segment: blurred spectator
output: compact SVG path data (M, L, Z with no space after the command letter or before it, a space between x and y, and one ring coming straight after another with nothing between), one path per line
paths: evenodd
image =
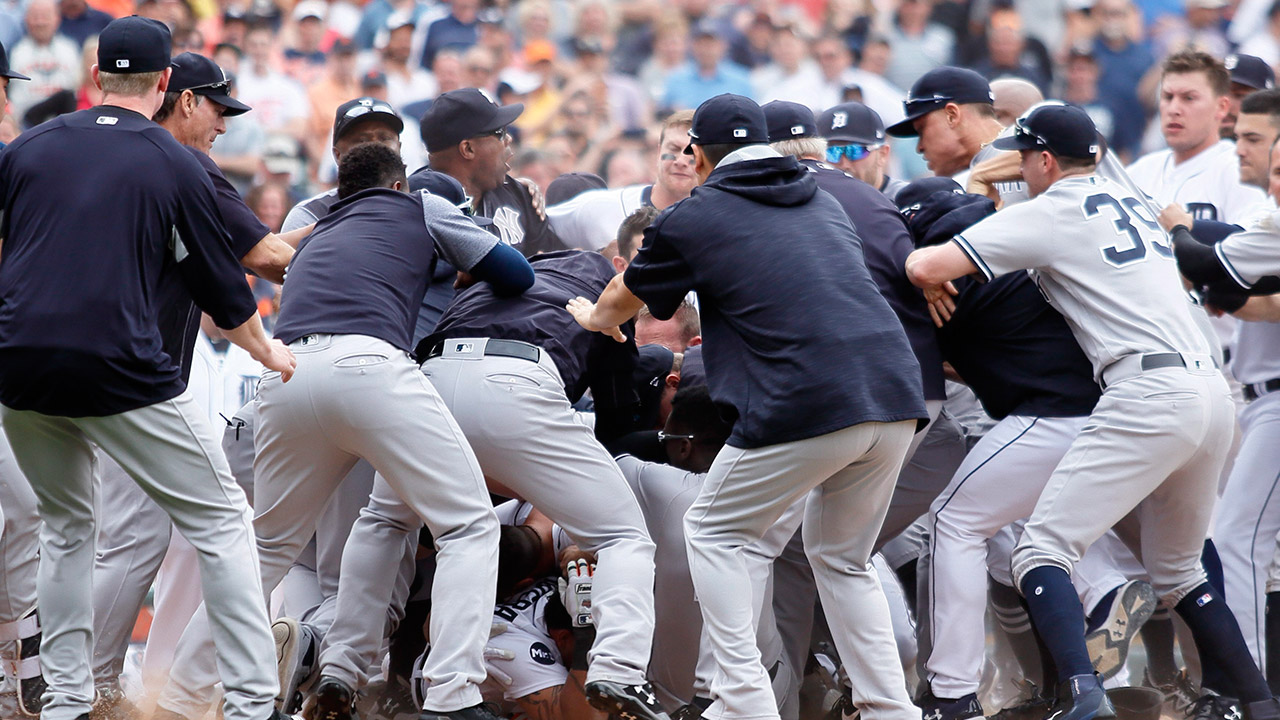
M515 60L515 48L512 34L505 24L505 16L495 8L485 8L478 13L478 36L477 47L483 48L489 52L494 59L497 72L512 66Z
M377 34L386 26L389 17L398 12L408 14L413 23L424 27L442 16L442 14L428 8L427 4L418 0L370 0L364 8L359 24L351 41L361 50L370 50L375 47Z
M901 0L890 26L885 33L892 52L885 71L886 78L899 87L909 87L922 75L929 70L950 63L956 42L954 33L943 25L930 21L934 0Z
M307 91L310 108L310 128L306 139L308 155L318 167L329 154L331 119L340 105L361 95L359 81L356 75L356 51L354 45L345 41L338 41L330 50L326 61L325 72L321 79L310 86Z
M193 26L175 30L172 35L172 45L171 52L175 56L184 52L191 52L204 55L208 50L203 32L197 27Z
M1058 94L1063 100L1083 108L1090 116L1098 130L1111 146L1115 147L1114 133L1115 129L1114 115L1111 108L1099 99L1099 86L1100 69L1090 46L1082 45L1071 48L1067 59L1061 91Z
M1265 23L1261 23L1248 38L1238 48L1239 53L1260 57L1273 67L1280 67L1280 0L1276 0L1270 6L1265 19Z
M1185 48L1196 48L1220 58L1229 53L1231 46L1226 37L1223 22L1224 9L1228 6L1227 0L1185 0L1185 11L1179 15L1165 15L1150 29L1156 56L1162 58Z
M257 117L258 112L251 112L226 119L226 132L216 138L210 153L211 157L240 194L248 192L260 170L263 151L266 141L266 134ZM231 95L239 99L239 89L233 72L220 63L232 81Z
M606 53L601 45L594 41L578 42L577 62L571 78L564 88L564 93L571 95L579 91L587 93L592 99L595 109L603 118L606 124L621 130L640 129L650 118L648 98L633 78L610 72Z
M657 21L653 35L653 54L639 67L638 80L653 102L662 103L667 81L671 75L685 64L689 51L689 28L680 16L667 16Z
M437 53L445 49L451 49L463 51L478 42L478 29L477 14L479 7L479 0L449 0L449 14L431 23L428 27L421 63L424 68L431 67Z
M244 56L243 52L238 46L227 43L220 43L214 47L211 57L223 70L230 74L238 74L240 69L241 62Z
M464 82L466 86L479 88L496 97L498 80L496 61L492 54L488 49L478 46L473 46L465 52L462 58L464 69Z
M241 48L245 48L249 27L248 21L243 9L233 7L228 9L223 13L218 35L221 43L233 45Z
M195 17L190 6L183 0L138 0L136 14L140 16L157 20L168 25L171 31L178 28L190 27L195 21Z
M819 68L809 54L809 40L801 28L793 23L775 28L770 50L771 62L750 72L754 92L753 97L761 104L776 100L784 100L801 103L812 107L816 112L821 111L826 84Z
M89 6L85 0L60 0L59 7L61 18L59 32L71 39L79 46L83 46L84 42L91 36L96 35L112 20L112 16ZM182 51L175 50L174 55Z
M273 54L276 45L274 32L268 26L256 26L247 33L245 40L245 57L237 74L240 100L254 108L256 118L268 133L286 133L299 141L308 137L308 100L302 86L275 68Z
M245 195L245 203L261 222L269 228L273 233L280 233L282 225L288 211L293 204L286 186L272 182L268 182L253 186Z
M991 80L1006 77L1021 78L1035 85L1043 93L1047 93L1052 79L1050 61L1045 47L1036 40L1029 40L1023 30L1022 20L1016 11L1010 8L992 11L986 30L983 52L971 62L970 67Z
M96 106L101 103L102 93L93 81L91 74L91 67L97 63L97 36L91 36L80 51L81 61L81 81L79 87L72 89L60 90L47 98L31 106L21 119L21 126L26 127L33 127L59 115Z
M1138 97L1138 87L1143 77L1155 62L1150 46L1141 39L1141 28L1137 20L1136 11L1130 0L1097 0L1093 10L1098 22L1098 36L1093 47L1093 52L1100 70L1098 81L1098 95L1111 112L1116 124L1112 139L1112 149L1130 158L1135 157L1139 149L1147 115L1134 110L1143 106Z
M440 94L465 87L464 66L461 54L455 50L443 50L436 54L435 62L431 65L431 72L437 84L436 93Z
M537 78L537 87L527 93L525 103L525 111L518 120L520 128L530 134L529 138L540 142L549 132L560 106L561 94L557 88L558 78L555 67L556 53L555 46L549 40L539 39L526 44L523 51L523 63Z
M541 190L545 196L551 184L560 174L555 172L555 167L547 153L533 148L524 148L517 152L510 162L512 176L532 180Z
M729 59L740 66L749 69L753 69L769 63L771 59L770 51L774 34L774 25L768 13L756 13L751 18L744 31L732 39L728 55Z
M326 32L325 24L327 7L323 0L303 0L295 6L292 14L295 24L295 41L292 47L285 48L283 53L285 73L304 86L308 86L322 75L326 59L325 52L320 48Z
M380 35L381 41L379 62L375 66L385 74L387 82L387 101L398 110L411 103L432 97L438 92L434 77L415 63L410 62L415 26L410 12L400 11L388 17L384 36Z
M843 39L836 35L828 34L818 39L813 46L813 53L820 70L823 85L821 93L810 104L815 107L816 112L843 101L843 90L849 79L848 73L852 69L853 54Z
M0 43L7 48L13 48L24 33L22 21L24 7L21 0L0 0ZM12 121L11 116L7 119Z
M528 48L532 43L543 42L554 44L552 33L552 13L551 4L545 0L526 0L517 6L518 42L521 48Z
M615 152L608 156L604 165L604 178L609 188L619 188L639 184L646 184L652 181L645 158L637 151L632 149L624 149Z
M604 0L576 0L574 4L574 20L571 37L561 45L561 56L576 59L583 48L593 51L599 48L598 52L611 53L616 43L615 31L616 21L611 5Z
M25 23L28 34L16 43L9 55L11 69L32 79L28 82L14 83L8 92L14 116L20 118L35 104L62 90L72 90L80 84L80 48L73 40L57 34L60 18L54 0L30 0L26 10Z
M692 49L693 59L682 68L671 73L664 94L663 106L672 109L694 109L708 98L724 93L732 93L747 96L753 94L748 74L743 68L724 59L725 44L712 22L704 20L694 27Z

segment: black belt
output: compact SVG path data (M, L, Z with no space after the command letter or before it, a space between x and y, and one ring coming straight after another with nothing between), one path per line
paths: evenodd
M1141 360L1141 370L1146 371L1162 368L1171 367L1185 367L1185 361L1182 355L1178 353L1150 353L1143 356Z
M1280 390L1280 377L1262 382L1243 385L1243 395L1246 401L1251 402L1258 399L1261 395L1266 394Z
M494 356L507 357L525 360L536 363L540 361L541 355L541 349L535 345L521 341L498 339L489 339L485 345L484 356ZM438 343L429 350L424 360L441 357L447 345L459 341L453 340L446 340Z

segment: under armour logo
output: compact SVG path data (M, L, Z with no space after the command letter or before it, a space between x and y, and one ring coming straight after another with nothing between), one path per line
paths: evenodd
M1229 712L1224 716L1225 720L1241 720L1242 716L1241 712L1236 706L1232 705Z
M641 696L645 700L646 704L652 705L656 703L656 698L649 688L643 685L632 686L637 694Z
M941 708L937 708L931 713L927 714L923 716L923 720L941 720L942 716Z
M838 129L846 126L848 121L848 116L847 112L840 111L833 114L831 129Z

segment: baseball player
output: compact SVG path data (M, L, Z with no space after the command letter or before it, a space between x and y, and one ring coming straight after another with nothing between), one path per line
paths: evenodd
M887 604L868 561L917 421L926 418L918 367L899 323L869 276L845 212L793 158L784 158L769 147L765 113L750 99L722 94L703 103L695 113L689 137L702 188L666 212L646 232L644 245L624 274L614 278L595 304L581 297L568 306L582 326L623 338L617 327L646 303L656 318L669 317L690 289L699 294L705 341L704 358L713 399L736 412L733 434L714 462L699 496L685 517L691 571L717 668L710 687L714 699L706 718L778 718L775 701L755 640L753 610L742 601L753 593L742 549L762 536L784 511L817 487L806 507L805 543L841 656L864 680L853 692L868 716L907 718L920 712L909 702L895 648ZM877 361L856 362L869 347L876 347ZM874 379L849 376L848 367L864 368ZM787 233L793 241L777 244L779 233ZM800 226L812 232L796 234L789 229Z
M1096 173L1097 130L1083 109L1047 104L1018 121L1014 135L995 141L996 149L1021 151L1023 176L1034 199L987 218L944 245L915 251L907 260L908 275L929 295L944 282L977 272L989 278L1029 267L1048 300L1063 314L1090 362L1103 393L1090 419L1055 470L1013 554L1014 578L1027 601L1035 627L1052 654L1060 684L1054 717L1077 720L1115 715L1091 666L1083 636L1084 617L1069 573L1086 548L1113 525L1132 546L1138 546L1155 590L1187 622L1205 664L1217 663L1228 681L1225 693L1239 699L1245 718L1280 717L1280 705L1270 694L1220 593L1208 582L1199 559L1232 429L1233 407L1224 378L1215 366L1208 341L1198 329L1172 266L1172 248L1139 199ZM1054 233L1026 236L1026 227L1052 228L1071 237L1064 241Z
M435 394L403 366L415 315L430 279L437 249L479 279L497 283L504 292L520 292L528 286L529 267L515 252L500 246L447 201L422 193L410 195L399 190L407 183L399 156L384 146L370 142L346 154L339 173L339 202L302 244L290 267L276 333L303 354L301 383L285 385L268 372L260 385L255 467L258 547L264 588L273 590L306 543L326 501L360 456L366 458L431 528L439 549L436 583L447 584L457 601L438 605L432 628L438 642L426 672L435 681L424 717L489 718L479 707L480 651L488 620L476 610L491 605L494 578L475 580L475 564L493 564L498 529L473 456ZM184 717L194 717L213 684L204 647L208 631L198 614L185 633L160 707ZM338 277L371 278L363 292ZM463 584L456 576L465 566L470 579ZM373 418L395 418L394 428ZM440 465L427 465L424 454Z
M1044 101L1043 94L1037 86L1026 80L1015 77L1005 77L991 82L994 109L997 122L1003 127L1010 127L1016 119L1024 114L1035 105Z
M33 484L43 522L38 584L45 635L42 657L50 684L41 716L55 720L70 720L88 713L92 702L90 573L93 560L92 442L118 461L167 513L200 554L227 701L224 715L235 720L260 720L274 713L269 702L276 692L266 611L256 575L248 506L232 480L209 427L186 389L177 356L166 353L157 300L166 284L178 280L203 309L257 360L288 379L295 361L286 347L265 337L241 269L229 247L208 174L171 135L149 122L170 81L170 33L163 23L131 16L114 21L101 33L93 77L105 95L102 106L60 117L24 134L0 156L0 192L3 196L4 261L0 269L0 416L21 470Z
M108 704L121 698L118 680L134 624L169 547L172 525L166 513L118 468L108 467L101 475L98 490L104 517L99 525L94 570L94 677L98 693ZM296 242L310 230L306 227L279 237L259 221L208 155L214 138L226 131L224 117L245 114L250 108L231 97L225 73L211 60L188 52L173 58L173 71L165 98L153 119L173 135L203 165L216 191L219 212L226 223L231 249L243 266L261 276L280 282ZM166 351L181 363L184 381L189 379L196 352L200 315L194 304L179 291L163 299L161 319ZM226 408L208 406L206 397L197 397L198 404L215 418Z
M692 111L682 109L667 117L660 132L655 183L651 185L636 185L615 189L603 189L587 191L565 202L547 207L547 216L552 228L567 246L599 251L613 240L624 220L642 207L649 206L661 210L687 197L697 182L688 156L682 154L686 132L691 124Z
M891 178L887 173L890 151L883 122L875 111L860 102L847 102L828 108L817 118L817 128L828 144L824 156L827 163L880 191L892 202L900 190L907 185L905 181Z
M1257 91L1268 90L1275 88L1275 78L1274 71L1266 61L1256 56L1240 53L1225 57L1223 63L1229 73L1230 85L1229 97L1230 103L1228 112L1219 129L1220 136L1224 139L1231 140L1237 137L1235 126L1242 110L1241 106L1245 97Z

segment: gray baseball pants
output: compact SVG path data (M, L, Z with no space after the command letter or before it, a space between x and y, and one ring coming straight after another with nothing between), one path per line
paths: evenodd
M4 659L0 667L6 676L33 677L40 672L38 667L19 668L19 639L36 635L38 628L34 615L24 621L22 616L36 605L39 532L40 524L35 493L20 470L4 432L0 431L0 535L0 658Z
M479 685L485 678L483 648L489 634L496 584L498 525L477 460L443 402L406 353L381 340L367 336L313 334L292 343L298 367L290 383L282 383L277 373L265 372L259 388L255 470L256 530L263 587L268 593L279 584L314 532L316 522L341 482L360 458L365 458L430 528L437 543L437 566L432 595L439 599L431 618L432 649L423 671L432 684L424 705L429 711L450 712L481 703ZM161 706L188 716L211 684L212 668L207 651L208 631L198 614L184 635Z
M229 720L261 720L269 714L277 690L274 649L258 574L250 512L243 493L233 480L206 416L187 390L176 398L109 417L65 418L0 407L0 418L24 474L31 480L44 526L40 533L41 562L38 574L38 592L44 632L41 658L49 685L42 717L46 720L72 720L89 711L94 697L90 661L93 643L91 574L94 560L93 443L117 461L165 511L200 554L202 583L206 588L216 653L226 693L225 717Z
M914 420L892 423L863 423L813 438L752 449L725 446L715 460L701 491L685 518L691 572L704 619L704 630L718 666L710 687L715 700L704 716L711 720L724 718L776 720L779 716L768 677L756 645L752 607L742 601L753 596L744 548L762 537L789 507L808 493L803 524L804 543L837 648L851 675L862 680L853 690L853 699L869 720L918 720L919 711L907 697L903 672L898 660L888 604L869 560L915 428Z

